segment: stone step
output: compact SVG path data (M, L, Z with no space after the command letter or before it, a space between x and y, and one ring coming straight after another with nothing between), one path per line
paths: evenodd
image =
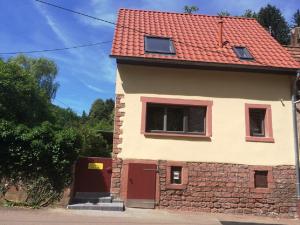
M85 198L82 196L78 197L76 197L71 200L72 204L79 203L111 203L113 199L112 198L111 196L95 198L90 198L92 197L87 198L87 197Z
M66 207L69 209L87 210L94 210L111 211L124 211L124 206L123 202L114 202L110 203L99 203L95 204L91 203L85 203L71 204Z

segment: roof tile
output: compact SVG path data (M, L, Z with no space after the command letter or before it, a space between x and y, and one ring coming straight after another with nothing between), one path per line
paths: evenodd
M134 57L164 59L198 62L208 62L226 64L236 64L254 66L288 68L295 69L300 68L300 64L254 19L235 17L222 17L223 23L223 40L228 42L222 49L218 45L218 22L221 17L195 14L171 13L167 12L121 9L119 12L111 55L117 57ZM169 55L149 53L145 54L144 49L144 36L147 35L159 36L172 38L176 51L176 55ZM247 60L241 60L237 57L232 48L234 46L245 46L253 56L255 60L251 61Z

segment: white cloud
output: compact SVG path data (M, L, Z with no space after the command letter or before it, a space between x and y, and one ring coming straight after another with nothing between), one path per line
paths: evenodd
M67 37L61 30L57 24L56 24L54 20L47 12L43 7L38 5L39 4L34 4L37 9L40 13L46 20L47 23L51 29L56 35L66 46L71 44L71 42Z
M92 90L99 93L105 93L105 91L99 88L92 85L87 84L86 87L87 87Z

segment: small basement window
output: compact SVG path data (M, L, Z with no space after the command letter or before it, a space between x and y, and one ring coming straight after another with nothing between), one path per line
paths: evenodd
M171 184L181 184L182 182L182 167L178 166L171 166L171 180L170 178Z
M172 41L170 38L158 37L146 36L145 39L145 51L149 53L154 53L171 54L175 54L175 49Z
M268 171L255 171L254 176L254 182L255 188L268 188Z
M234 51L238 57L239 58L241 59L252 60L254 59L252 55L250 53L246 47L239 46L235 46L233 49Z

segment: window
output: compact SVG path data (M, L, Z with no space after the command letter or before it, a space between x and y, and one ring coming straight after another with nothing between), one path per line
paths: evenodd
M147 103L146 124L146 132L164 132L187 133L200 134L205 135L206 108L206 106L193 106L171 105L151 103Z
M178 166L171 166L171 176L170 181L171 179L171 184L181 184L182 182L182 167Z
M251 109L250 107L249 111L250 127L250 135L253 136L261 137L265 137L265 119L266 109Z
M255 171L254 174L254 182L255 188L268 188L268 171Z
M188 168L187 164L183 162L169 161L168 160L166 167L166 188L169 189L181 190L187 188L188 180Z
M255 193L271 193L275 186L273 175L273 170L272 166L249 166L250 173L249 182L250 192Z
M149 53L154 53L171 54L175 54L175 49L172 40L169 38L158 37L154 37L146 36L145 39L145 51Z
M271 107L270 105L256 104L247 104L245 105L246 125L246 141L270 142L274 142L272 127L272 122Z
M198 137L211 137L211 132L212 124L211 120L212 108L212 101L179 99L165 98L145 97L141 97L142 106L142 110L141 133L147 135L173 136Z
M237 46L236 45L233 49L236 54L239 57L237 58L250 60L254 59L252 55L250 53L246 47Z

